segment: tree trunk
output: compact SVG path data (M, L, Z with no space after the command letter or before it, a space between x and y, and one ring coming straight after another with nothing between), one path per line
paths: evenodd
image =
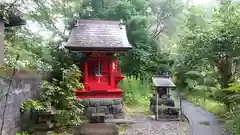
M227 88L229 87L229 83L231 79L232 75L232 59L230 56L229 58L227 54L225 57L220 57L217 62L217 65L218 71L221 77L220 79L220 83L222 88Z
M230 74L224 73L222 74L221 75L221 80L220 84L221 82L221 87L224 88L228 88L229 87L229 83L231 79L232 75Z
M218 71L221 77L220 80L221 87L222 89L230 87L229 86L229 84L232 77L232 57L230 57L227 55L223 56L225 57L219 57L217 64ZM227 107L230 108L230 104L232 104L226 99L222 99L222 100ZM229 93L224 92L222 93L226 96L230 94ZM224 98L223 96L222 98Z

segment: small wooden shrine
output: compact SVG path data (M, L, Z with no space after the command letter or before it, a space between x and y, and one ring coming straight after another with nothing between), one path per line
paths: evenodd
M178 106L177 108L175 102L171 97L171 95L169 91L170 88L174 88L176 87L175 85L168 74L164 74L160 75L156 75L152 77L152 80L154 85L156 89L156 95L151 98L150 103L150 110L154 113L156 121L157 120L180 120L180 109Z
M125 52L133 48L128 41L126 33L125 25L118 21L113 21L91 20L79 20L74 27L71 32L68 42L64 47L72 51L76 51L84 53L84 61L80 63L80 68L83 73L84 79L83 77L84 90L77 90L76 93L77 98L83 99L92 98L120 98L123 91L120 89L118 87L119 82L124 79L119 70L118 65L118 60L115 55L119 53Z

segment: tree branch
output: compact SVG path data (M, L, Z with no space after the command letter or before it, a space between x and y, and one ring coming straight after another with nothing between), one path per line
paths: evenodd
M172 14L172 12L169 13L164 15L162 15L162 13L157 14L157 21L156 19L157 25L154 33L151 37L151 39L155 39L159 37L159 36L164 30L164 25L162 28L163 22L163 21L170 17ZM159 29L160 27L160 31Z
M42 9L47 18L45 19L47 20L49 24L51 24L56 31L57 34L62 38L64 39L62 40L66 40L67 38L56 26L53 21L54 20L51 20L49 15L46 11L46 7L44 6L45 5L39 2L37 2L33 1L41 8L39 9ZM47 25L48 24L44 24L46 28Z
M61 8L64 16L64 20L66 17L69 17L67 15L65 7L66 7L66 3L65 3L66 1L65 0L61 0L61 2L59 1L59 3L56 5L56 4L54 4L57 7L60 5ZM65 33L66 33L66 27L64 27L63 35L65 36ZM53 3L57 3L57 2L53 2ZM63 2L61 3L61 2ZM63 5L62 4L63 3Z

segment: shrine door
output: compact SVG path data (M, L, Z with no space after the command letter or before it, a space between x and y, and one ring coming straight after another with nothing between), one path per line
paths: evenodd
M108 62L103 60L89 60L88 63L89 80L89 83L97 83L95 82L100 83L109 83Z

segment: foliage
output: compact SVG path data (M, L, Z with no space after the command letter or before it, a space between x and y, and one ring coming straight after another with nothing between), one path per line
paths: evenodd
M46 104L50 104L58 110L57 118L58 124L62 125L75 124L79 124L80 122L80 117L82 113L82 107L80 103L76 98L73 92L77 89L81 89L84 87L83 86L79 81L81 77L81 73L76 65L72 65L72 66L66 69L62 69L62 76L61 80L57 80L55 79L54 78L52 82L46 82L48 81L43 82L42 87L44 89L44 93L42 96L42 101L46 103Z
M61 80L63 77L63 70L61 69L68 69L71 65L76 64L74 65L79 65L79 64L82 59L82 54L80 53L76 53L70 52L63 48L59 48L61 42L59 43L58 41L57 43L53 42L51 43L49 43L49 49L51 53L50 52L51 59L49 60L47 56L45 60L44 58L45 63L48 63L52 68L50 75L50 80L48 81L52 82L53 81L52 78L59 80Z
M133 51L124 56L119 58L123 61L120 65L122 72L129 76L136 76L140 78L146 78L150 80L151 75L155 74L157 72L167 71L171 70L171 66L172 62L170 58L168 53L160 49L161 47L158 39L165 31L165 26L163 29L162 27L165 23L169 23L170 21L169 19L176 16L176 11L179 11L179 7L176 5L177 1L167 1L164 0L160 2L151 1L147 4L149 4L147 16L146 16L140 12L138 16L133 16L127 23L127 31L128 37L130 44L134 47ZM161 5L167 5L165 6L159 6ZM166 29L167 32L167 26Z
M149 97L151 93L151 87L150 87L148 82L146 81L142 81L134 77L127 77L121 82L119 87L125 92L123 99L124 99L124 103L130 106L147 106L149 101Z
M207 99L203 97L203 92L195 92L197 93L192 94L194 93L188 94L188 100L195 104L196 105L197 105L203 108L207 111L219 116L220 115L222 115L227 112L227 108L226 108L225 104L222 103L214 100L210 98L207 98Z
M234 134L239 135L240 133L240 121L239 123L240 119L240 109L239 105L233 110L231 110L226 113L225 116L227 120L226 122L227 124L227 129L233 133Z
M239 122L234 120L238 120L239 116L237 115L239 111L237 108L239 101L238 79L239 75L237 72L239 68L239 38L239 23L238 19L239 15L239 4L229 2L221 5L219 7L215 8L210 17L206 15L202 8L199 8L195 6L191 6L188 10L191 11L186 14L187 19L182 28L183 32L180 32L180 41L178 42L176 59L174 68L176 72L175 73L176 78L175 80L178 87L184 92L188 91L189 94L197 92L198 96L194 95L189 98L192 102L201 106L207 110L216 114L222 114L226 112L222 109L222 103L227 107L225 120L228 121L231 130L238 134L238 129ZM217 107L213 111L212 107Z
M5 59L7 67L13 67L13 61L15 61L16 55L20 55L20 59L17 65L19 67L44 70L51 70L51 79L44 83L46 92L43 99L62 111L62 123L70 114L75 115L80 112L76 110L76 114L68 113L64 109L73 109L77 107L76 102L72 93L74 89L81 87L78 83L79 78L68 73L76 70L76 67L69 68L70 65L77 64L82 60L82 53L71 53L60 47L65 43L68 38L70 29L72 28L78 19L87 19L118 20L123 19L127 29L127 34L129 41L133 47L132 51L119 56L120 61L119 65L121 70L128 77L119 85L127 93L124 97L127 104L145 104L151 87L148 82L153 74L164 71L171 71L174 76L174 81L181 92L190 94L197 92L200 97L191 96L190 100L210 111L218 114L224 112L223 106L227 106L228 111L226 119L230 121L230 128L237 129L238 121L233 121L238 119L239 89L238 81L240 76L239 71L240 38L239 30L240 26L239 17L239 4L221 1L220 6L215 8L211 13L207 12L202 8L176 0L117 0L113 1L109 0L73 0L69 1L65 0L60 1L56 0L48 1L41 0L39 1L31 1L31 8L24 15L26 19L38 24L42 31L38 33L32 33L29 29L23 28L6 29L6 41ZM212 110L214 107L222 109ZM212 104L205 104L208 102Z
M236 135L240 134L240 121L239 123L240 117L240 105L239 107L240 99L240 85L237 81L236 83L230 84L230 87L226 89L223 89L223 91L225 91L229 94L222 99L227 101L224 102L229 102L229 103L231 106L231 108L225 115L227 121L228 127L229 130L234 132Z
M192 21L194 18L190 14L189 21L185 23L187 29L185 33L181 35L182 39L180 43L181 48L180 49L181 52L186 52L184 58L180 58L188 61L187 66L191 66L188 68L193 68L197 70L201 71L209 69L216 69L219 74L219 82L223 88L226 88L230 82L233 75L234 68L237 68L239 47L238 42L238 36L237 29L239 24L237 22L239 21L234 22L234 20L228 19L230 17L235 19L238 14L237 9L238 5L225 5L220 8L216 9L211 20L206 20L203 15L199 14L197 9L194 9L194 15L201 19L206 24L199 25ZM201 60L201 64L207 64L210 66L206 66L205 69L198 69L203 66L199 65ZM232 20L230 22L225 20Z
M43 44L40 37L34 35L30 35L33 33L27 33L30 32L26 29L22 28L15 27L17 28L9 28L5 30L5 57L5 67L13 67L14 65L13 64L17 55L19 55L19 57L18 61L15 66L17 67L15 68L24 68L33 69L44 70L48 70L51 68L49 64L44 62L43 59L49 56L49 49L45 47L42 46Z
M39 101L37 100L33 100L29 99L25 101L21 104L21 112L25 112L23 111L27 110L31 109L29 110L34 110L38 111L43 110L45 109L44 105Z
M16 133L16 135L29 135L29 133L25 132L19 132L21 133Z

